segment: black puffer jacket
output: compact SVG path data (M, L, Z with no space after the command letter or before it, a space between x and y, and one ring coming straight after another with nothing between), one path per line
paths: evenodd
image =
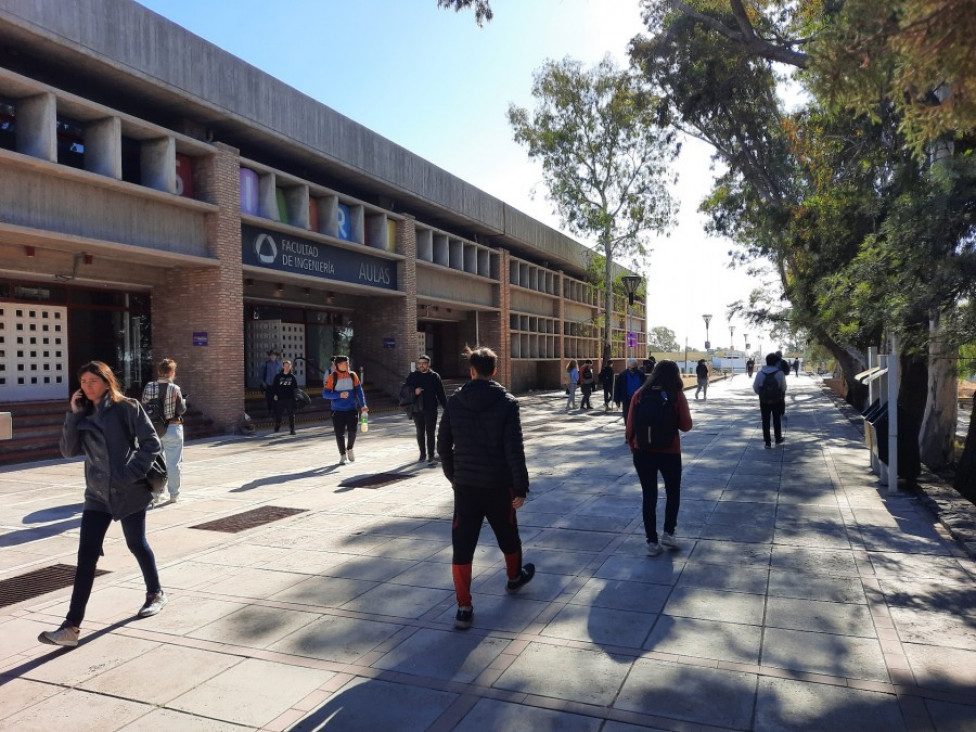
M139 403L128 398L114 403L106 396L100 405L89 412L68 413L63 427L60 449L65 458L85 454L85 475L86 483L84 509L109 512L116 521L146 508L153 498L145 477L155 457L162 449L161 443L149 418ZM134 446L134 438L138 441L138 447Z
M518 401L497 382L481 379L473 379L449 398L438 432L437 447L445 474L455 487L498 491L523 498L528 492L529 483L524 452Z

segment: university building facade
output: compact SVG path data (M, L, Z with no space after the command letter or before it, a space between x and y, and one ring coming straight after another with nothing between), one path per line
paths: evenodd
M237 421L269 347L294 360L300 381L314 386L332 354L348 353L372 385L394 394L419 353L431 353L435 368L446 377L466 377L459 355L466 344L490 345L500 356L498 380L513 390L559 387L568 359L599 358L602 339L603 299L586 277L589 249L129 0L80 0L70 3L0 0L0 404L67 400L79 366L92 358L109 362L130 394L153 375L153 361L169 356L180 362L179 380L197 408L224 428ZM626 356L627 303L616 295L611 337L616 360ZM637 332L636 354L646 353L644 302L635 302L628 329Z

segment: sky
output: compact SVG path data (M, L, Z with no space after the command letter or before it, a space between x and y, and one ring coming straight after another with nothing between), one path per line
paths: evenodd
M472 13L438 9L436 0L282 0L275 4L253 0L139 0L145 6L418 155L552 227L568 233L547 199L540 166L530 161L524 148L514 141L506 116L510 104L533 109L532 76L547 59L576 58L591 66L609 53L621 67L626 66L628 41L643 31L638 0L491 0L495 18L479 29ZM730 344L728 305L764 285L741 269L729 269L731 242L707 236L696 208L711 186L710 148L699 142L687 141L676 165L680 177L673 193L682 206L671 235L654 239L649 266L641 273L647 280L649 327L664 326L675 332L680 345L702 349L705 339L704 313L713 315L709 331L712 347L725 348ZM737 319L732 344L742 350L748 332L752 348L772 349L771 338Z

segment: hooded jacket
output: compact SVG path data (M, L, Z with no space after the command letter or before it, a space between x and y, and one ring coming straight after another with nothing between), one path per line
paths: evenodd
M154 458L163 448L149 417L137 401L129 399L113 402L107 395L97 407L78 413L68 412L63 426L60 448L64 458L84 454L86 487L84 498L84 509L110 513L116 521L146 508L152 499L151 489L145 479ZM138 443L138 447L134 446L134 438Z
M483 491L498 491L517 497L523 497L529 492L529 481L525 459L518 401L497 382L484 379L473 379L450 397L439 427L437 446L445 476L456 488Z

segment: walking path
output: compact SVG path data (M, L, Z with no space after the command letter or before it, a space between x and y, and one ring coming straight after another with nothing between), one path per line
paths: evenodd
M356 446L357 462L339 467L331 428L303 428L298 435L197 441L186 449L183 500L152 510L147 524L170 603L158 617L135 619L145 588L116 523L112 528L80 645L71 651L40 645L36 634L61 622L71 590L62 589L0 609L0 730L79 730L584 730L618 732L643 728L689 730L970 730L976 728L976 567L912 495L889 495L871 476L859 433L810 378L791 378L785 446L763 450L757 400L744 376L711 385L708 402L691 400L695 429L683 438L684 476L678 530L681 550L645 556L638 481L622 438L620 413L564 413L561 394L536 395L522 400L532 493L519 515L527 561L537 564L537 577L516 596L506 596L503 558L486 527L475 561L473 629L455 631L450 564L451 491L440 470L417 463L412 424L395 414L375 418ZM56 563L75 564L83 467L78 461L42 463L0 470L0 580ZM193 526L263 506L303 509L302 513L238 533L207 531ZM378 487L357 487L355 480L388 472L401 479Z

